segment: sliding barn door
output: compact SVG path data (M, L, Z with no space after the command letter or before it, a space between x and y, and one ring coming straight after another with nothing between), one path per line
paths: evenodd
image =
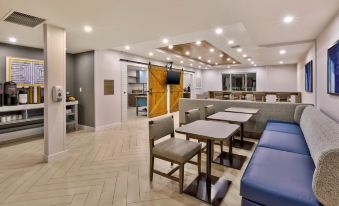
M184 89L183 86L184 73L185 72L181 71L180 84L176 85L170 85L170 110L171 114L173 112L179 111L179 101L183 96Z
M149 73L148 71L149 79L149 88L148 105L149 116L150 118L162 115L167 114L167 85L166 83L167 71L165 68L151 65L149 68Z

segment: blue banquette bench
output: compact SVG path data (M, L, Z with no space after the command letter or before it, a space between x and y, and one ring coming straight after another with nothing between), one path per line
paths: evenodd
M272 121L268 121L264 131L245 171L241 180L241 187L240 191L243 206L300 206L339 205L339 124L312 106L305 106L301 105L296 107L294 118L295 122Z

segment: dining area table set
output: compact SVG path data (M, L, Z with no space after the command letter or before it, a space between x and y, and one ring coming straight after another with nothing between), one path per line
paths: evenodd
M201 119L201 114L199 109L192 109L185 112L185 124L174 130L174 123L173 116L168 116L155 119L149 122L150 144L150 179L152 182L154 173L173 180L179 182L179 192L192 196L211 205L220 205L231 185L232 181L224 178L212 175L212 163L224 166L233 169L240 170L246 160L246 156L233 153L233 148L237 148L250 151L255 143L244 140L244 124L250 120L253 116L259 112L259 109L254 108L232 107L228 108L221 112L216 112L213 104L204 107L205 119ZM198 171L198 176L185 188L183 188L184 176L184 165L187 163L197 165ZM170 172L164 173L154 169L154 158L158 158L179 166L173 168ZM201 158L202 152L206 152L206 171L201 172ZM220 154L214 159L214 145L220 145ZM170 134L169 139L155 145L155 141ZM186 140L179 138L175 138L175 133L183 134L186 136ZM224 151L223 146L227 141L228 151ZM179 178L172 175L179 169ZM197 155L197 162L190 160ZM239 138L235 137L239 134Z

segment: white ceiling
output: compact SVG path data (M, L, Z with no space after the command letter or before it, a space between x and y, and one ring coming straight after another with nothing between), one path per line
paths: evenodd
M310 48L311 43L272 47L258 47L262 45L266 45L315 39L320 32L339 10L338 0L228 0L215 0L211 1L195 0L146 0L142 1L128 0L102 0L98 1L80 0L36 0L32 1L22 0L0 0L0 16L4 16L11 10L15 10L47 19L48 23L63 27L67 30L67 50L73 53L96 49L123 49L124 45L130 44L131 48L129 52L143 56L147 56L149 51L162 46L161 39L167 37L171 43L184 43L196 41L197 39L206 40L246 65L246 61L241 56L227 45L227 40L231 38L244 49L245 53L254 57L254 61L259 65L278 64L280 60L286 63L296 63L301 56ZM17 38L17 44L22 45L42 48L43 43L41 26L33 29L0 21L0 42L8 42L8 37L13 36ZM289 25L282 24L282 18L286 15L293 15L297 20ZM223 27L225 31L221 36L214 35L215 27ZM89 34L82 31L85 24L93 27L93 32ZM164 60L169 55L155 53L154 59ZM278 53L281 48L286 49L287 53L283 57Z

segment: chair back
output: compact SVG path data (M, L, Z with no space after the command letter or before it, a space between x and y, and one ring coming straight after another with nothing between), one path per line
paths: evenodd
M199 109L192 109L185 112L185 124L188 124L201 119L200 117L200 113Z
M290 101L291 95L290 93L279 93L275 94L277 95L277 101L280 102L286 102Z
M231 99L236 100L241 100L243 95L242 92L233 92L232 95Z
M253 94L253 97L254 101L260 101L265 102L266 100L266 94L264 93L259 93L257 92Z
M214 95L215 100L216 99L223 100L223 92L215 92Z
M214 105L208 105L204 107L205 111L205 117L207 120L207 117L213 115L215 113L215 109Z
M174 137L174 121L173 116L165 116L167 117L162 117L154 119L149 121L149 136L150 140L157 140L168 135L172 135L170 136Z

